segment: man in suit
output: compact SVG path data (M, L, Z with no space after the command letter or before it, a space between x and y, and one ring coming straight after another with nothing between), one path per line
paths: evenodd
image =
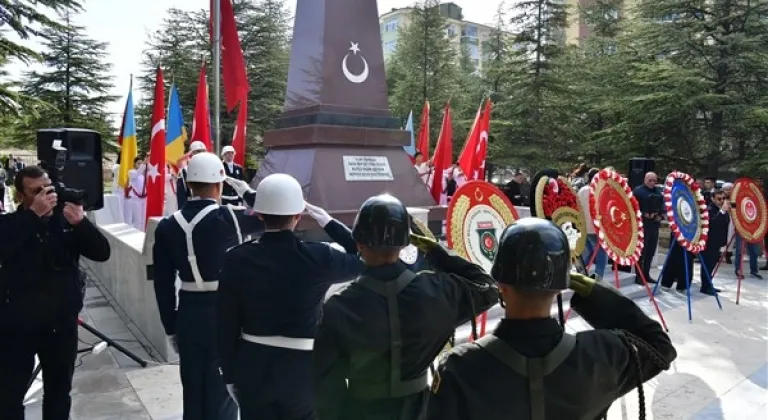
M713 287L711 280L713 271L719 260L721 255L721 248L727 246L728 236L728 231L730 223L730 216L728 212L730 209L730 202L726 200L726 194L720 189L715 189L710 196L711 202L708 207L709 215L709 234L706 244L706 249L701 252L699 256L703 264L700 275L701 285L701 293L714 296L720 290Z
M225 169L226 175L232 178L243 181L245 175L242 166L234 163L235 149L230 145L228 145L223 147L221 151ZM233 188L228 184L225 183L221 199L222 204L240 205L240 198Z

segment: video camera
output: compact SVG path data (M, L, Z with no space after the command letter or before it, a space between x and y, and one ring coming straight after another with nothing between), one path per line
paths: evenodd
M54 140L52 146L56 152L55 161L53 167L49 167L45 168L54 187L60 203L71 203L77 205L82 205L87 198L87 193L85 190L66 187L64 183L64 170L67 159L67 149L61 146L62 140Z

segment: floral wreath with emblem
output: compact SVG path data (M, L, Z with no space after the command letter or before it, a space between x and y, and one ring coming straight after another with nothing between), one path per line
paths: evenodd
M574 194L564 177L561 176L557 178L549 178L548 182L537 185L537 196L542 198L535 203L538 217L550 218L555 211L562 207L570 207L576 209L580 209L580 207L577 196ZM572 194L563 193L559 193L562 191L568 191Z
M601 245L610 259L620 266L633 266L642 256L644 234L642 216L639 205L626 179L613 169L607 168L600 171L593 179L590 184L589 204L595 230ZM622 250L615 244L608 240L605 231L607 227L603 225L597 211L597 201L596 196L606 187L624 192L623 203L635 216L630 233L633 237L627 250ZM633 252L625 252L633 248Z
M706 201L702 195L700 186L694 180L691 176L685 173L677 171L673 171L666 178L664 189L664 200L667 219L674 236L678 242L683 248L692 253L699 253L705 249L709 228L709 216ZM680 228L674 216L674 205L672 202L672 188L675 180L681 180L692 194L697 203L699 217L696 237L691 241L686 238Z

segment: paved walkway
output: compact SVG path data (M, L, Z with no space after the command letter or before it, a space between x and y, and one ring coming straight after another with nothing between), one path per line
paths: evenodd
M768 418L768 280L747 279L743 283L740 304L736 306L736 280L731 266L723 266L714 283L722 289L721 300L724 310L719 310L714 298L699 294L696 284L692 295L693 321L689 322L685 295L674 292L663 292L658 299L678 352L678 358L669 371L648 382L644 386L648 419L740 420ZM72 420L138 420L142 419L173 420L182 418L181 390L177 365L152 363L143 369L112 348L98 355L86 354L79 359L74 382ZM150 349L142 345L131 325L126 325L95 284L89 284L83 319L147 360L153 360ZM609 419L638 419L638 400L636 392L632 392L614 404L609 414ZM31 392L27 413L30 420L40 419L40 383L36 383ZM568 330L575 331L587 328L579 318L572 318L567 325ZM646 297L636 300L646 312L657 315ZM96 339L83 331L80 340L85 343L95 343Z

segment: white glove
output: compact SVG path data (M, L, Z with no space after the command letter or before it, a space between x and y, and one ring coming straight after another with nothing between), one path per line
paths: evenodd
M224 181L234 189L238 196L242 197L248 192L253 192L248 183L247 182L230 177L226 177Z
M309 203L305 202L307 213L321 226L319 227L323 228L333 219L323 208L313 205Z
M234 384L227 384L225 385L228 392L233 401L239 406L239 403L236 397L235 389Z
M176 335L168 335L167 338L168 343L174 350L177 354L179 353L178 340Z

